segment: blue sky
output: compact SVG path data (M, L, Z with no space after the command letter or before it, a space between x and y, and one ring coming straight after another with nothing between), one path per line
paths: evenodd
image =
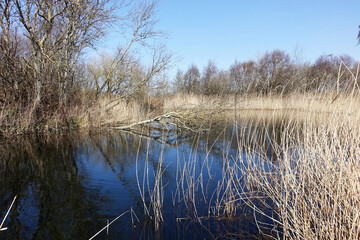
M170 33L167 42L168 49L177 55L175 66L170 75L174 74L178 68L186 70L190 64L194 63L202 70L209 60L213 60L221 69L227 69L235 60L244 61L251 59L255 59L265 52L275 49L280 49L292 54L296 47L302 54L303 60L313 61L322 54L347 54L358 60L360 56L360 45L356 46L357 42L356 38L360 21L360 0L312 0L283 0L279 1L263 0L251 0L245 1L237 0L160 0L157 15L159 19L158 27Z

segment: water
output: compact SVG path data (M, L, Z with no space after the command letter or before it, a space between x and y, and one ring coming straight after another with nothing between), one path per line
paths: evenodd
M1 221L14 196L18 197L4 225L8 230L0 232L0 239L88 239L120 214L126 213L110 226L108 235L105 230L94 239L209 239L218 237L239 238L252 238L259 234L253 219L253 212L244 205L234 216L226 218L214 214L224 209L216 209L216 202L224 195L216 190L224 177L224 159L235 159L242 154L244 158L253 157L264 163L274 161L279 157L272 148L271 142L282 141L283 120L258 125L250 121L238 121L237 126L231 121L202 134L183 134L179 137L172 136L165 144L160 135L153 139L138 135L119 131L107 131L91 133L60 133L43 136L29 136L3 141L0 148L0 219ZM157 229L151 198L157 189L160 197L162 218ZM239 131L253 137L243 140L240 147L236 135ZM266 156L256 156L260 146ZM159 176L158 189L155 180ZM240 183L242 176L236 176ZM145 212L149 207L149 217Z

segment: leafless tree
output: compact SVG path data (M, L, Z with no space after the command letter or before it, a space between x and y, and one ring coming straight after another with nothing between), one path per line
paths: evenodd
M210 60L209 60L203 71L202 77L201 80L201 88L203 93L206 94L213 94L220 90L215 88L215 81L218 71L218 70L214 62Z
M67 103L70 89L74 81L74 72L80 55L86 47L92 46L96 40L103 35L107 27L117 19L114 14L116 9L109 0L13 0L10 5L15 8L18 25L21 26L21 32L27 37L29 45L29 56L26 58L27 64L33 73L34 85L34 93L33 108L38 114L40 104L42 100L48 93L44 93L44 85L50 91L58 96L57 107Z
M255 86L256 84L256 64L255 62L250 60L250 61L240 63L242 62L235 61L235 63L231 65L229 71L230 71L230 75L232 87L232 90L236 92L245 91L249 91L251 86Z
M198 68L195 64L192 64L188 69L185 74L184 77L184 81L185 87L188 93L200 93L200 72Z
M15 101L25 101L29 98L31 93L28 90L29 86L25 86L31 81L31 76L29 76L22 57L25 55L25 42L23 38L17 34L17 30L15 27L16 20L15 13L15 8L12 0L0 0L0 103L15 105Z
M309 77L308 78L307 89L310 90L319 92L323 92L328 90L334 87L336 83L337 68L338 68L336 61L335 61L333 56L327 55L321 55L321 56L317 58L314 64L312 65Z
M231 81L229 72L226 70L221 70L219 71L218 71L214 80L212 83L211 88L211 94L215 94L220 95L227 94L231 92Z
M112 68L113 61L116 61L115 56L109 53L103 53L99 56L101 58L95 59L91 62L87 64L87 68L89 83L89 87L95 90L95 101L103 94L107 94L109 96L115 95L116 96L123 96L129 93L135 85L139 83L145 76L145 71L141 65L138 59L136 59L132 56L128 55L129 56L124 57L124 61L122 64L118 64L116 68Z
M102 85L98 88L98 94L102 93L105 88L108 91L114 91L108 86L116 86L115 82L118 81L114 73L120 66L132 66L135 53L138 48L145 48L151 55L151 61L150 66L143 70L143 73L141 79L129 79L130 81L120 87L117 84L117 96L113 99L111 103L117 102L118 100L130 98L138 93L144 85L145 85L158 74L159 74L169 66L172 59L172 55L167 50L165 46L161 41L165 36L166 34L160 31L156 30L156 24L158 21L155 16L155 12L158 4L157 0L150 1L146 0L140 0L132 6L128 16L128 21L126 25L130 37L123 48L120 47L107 68L107 70L102 77ZM116 104L112 104L112 106L116 106Z
M263 89L266 93L273 92L283 92L288 85L292 79L293 73L293 67L291 63L290 56L283 51L279 50L275 50L271 52L267 52L259 59L258 64L258 73L260 78L263 82Z
M155 15L158 4L158 0L121 0L117 1L109 0L0 0L0 103L14 101L22 97L22 106L27 105L29 119L34 122L44 121L47 116L58 112L66 114L66 109L77 102L79 86L92 87L91 91L87 91L92 97L93 103L103 94L112 95L112 107L121 99L127 99L145 91L146 86L170 65L172 57L168 52L162 40L166 37L165 33L156 29L157 20ZM90 64L80 71L79 65L82 53L87 49L96 47L102 38L109 29L114 30L119 30L124 40L116 52L101 60L98 65ZM145 51L150 57L150 64L144 64L140 59ZM87 83L78 77L87 77Z
M181 93L185 93L186 91L184 75L183 71L180 69L178 69L174 80L175 81L174 84L175 85L174 88L175 92Z

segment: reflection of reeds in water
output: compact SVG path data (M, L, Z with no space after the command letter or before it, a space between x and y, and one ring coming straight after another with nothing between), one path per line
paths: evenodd
M149 173L149 157L148 152L150 145L150 141L148 138L147 145L147 149L142 180L140 180L138 169L138 156L136 162L136 177L139 191L143 204L144 211L145 215L154 221L155 231L159 231L160 222L164 221L163 216L163 204L164 188L162 178L162 176L165 170L163 166L163 154L164 146L162 146L160 156L157 167L153 174ZM153 176L154 180L153 186L150 185L150 176Z

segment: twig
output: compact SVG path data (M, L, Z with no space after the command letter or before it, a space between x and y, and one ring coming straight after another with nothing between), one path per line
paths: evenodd
M3 228L2 227L8 215L9 214L12 207L17 197L18 196L15 196L6 214L0 226L0 231L4 231L7 230L7 227Z
M96 236L106 229L108 229L110 225L124 215L130 211L128 210L122 213L122 214L117 217L112 221L110 223L106 223L108 224L103 228L90 238L88 239L90 240L94 239Z

